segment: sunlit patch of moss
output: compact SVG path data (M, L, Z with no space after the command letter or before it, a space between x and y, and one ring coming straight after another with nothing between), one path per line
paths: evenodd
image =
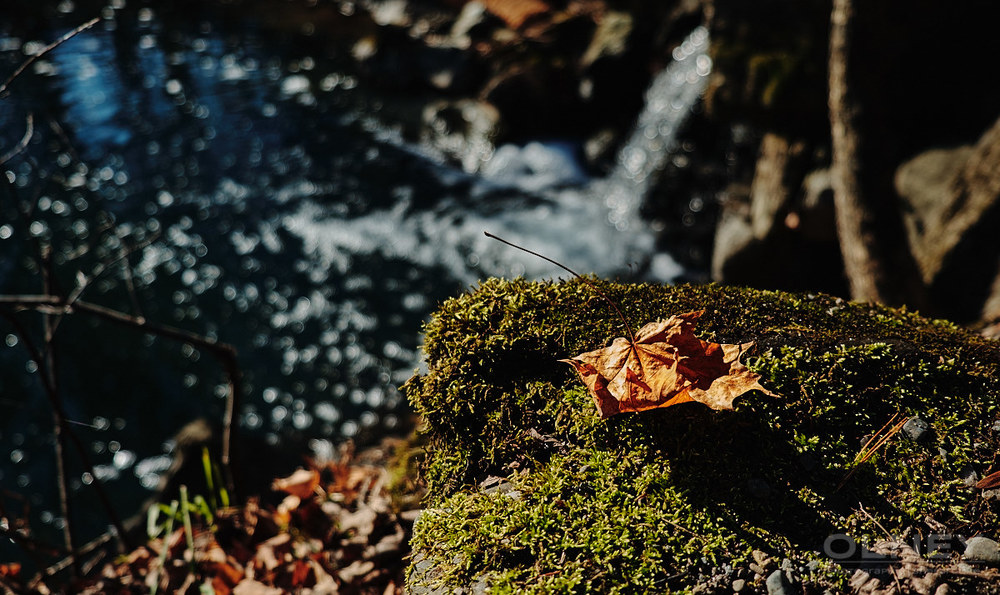
M557 360L602 346L626 333L622 322L592 288L581 282L535 283L490 279L474 291L443 303L426 330L427 374L412 378L403 389L427 424L429 505L439 510L418 525L413 544L442 569L444 583L457 587L487 573L495 590L547 592L680 589L692 586L714 563L743 560L753 547L798 560L810 557L830 533L881 534L881 527L900 532L929 518L965 532L997 523L997 505L980 499L960 478L969 469L986 470L998 449L997 438L989 429L996 417L1000 352L996 343L969 334L947 322L926 320L915 313L815 296L708 286L623 285L593 280L620 307L632 328L686 311L706 309L697 330L703 338L725 343L757 342L746 362L781 399L750 393L737 401L735 412L715 412L694 404L601 420L572 370ZM932 435L918 443L897 434L867 462L855 461L865 437L878 432L895 414L920 417L931 423ZM474 486L490 474L510 478L522 498L479 494Z

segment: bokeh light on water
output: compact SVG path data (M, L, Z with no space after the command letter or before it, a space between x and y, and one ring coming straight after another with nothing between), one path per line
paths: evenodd
M557 277L562 270L489 241L481 233L487 229L586 271L614 275L641 259L662 279L680 272L668 255L651 255L652 237L636 215L647 177L668 154L673 132L706 77L703 36L684 49L690 64L673 84L693 87L658 106L640 135L653 144L629 146L622 154L620 175L593 184L570 156L573 149L559 142L499 148L480 173L449 166L433 150L410 144L377 117L383 100L364 88L343 58L317 42L205 18L166 19L149 6L129 12L106 11L106 21L43 58L0 104L0 149L18 143L27 112L34 111L37 131L27 152L2 166L15 194L0 201L0 293L36 293L41 289L32 241L51 242L62 289L75 287L77 270L93 276L82 298L235 344L247 382L239 424L272 444L306 443L321 451L346 438L377 437L403 428L407 409L398 388L418 365L419 327L436 303L487 275ZM194 418L221 419L226 382L212 353L75 315L60 321L60 390L72 426L88 446L95 473L85 473L72 456L74 499L96 508L91 483L106 482L124 511L136 506L170 464L169 439ZM0 453L0 483L16 486L43 525L56 529L51 417L34 368L18 335L0 326ZM9 72L44 43L7 32L0 39L0 71ZM27 221L17 213L17 201L36 205ZM45 31L51 40L81 20ZM35 329L38 318L21 314Z

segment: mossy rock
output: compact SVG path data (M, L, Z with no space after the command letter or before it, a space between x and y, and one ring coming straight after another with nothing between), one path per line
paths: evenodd
M813 559L812 574L798 579L835 591L854 568L834 564L821 552L827 536L845 534L861 540L918 531L995 534L1000 506L967 484L970 470L981 473L997 462L998 436L991 429L998 415L1000 344L972 334L948 322L926 319L911 312L817 296L700 285L629 285L593 280L621 309L633 328L686 311L706 309L695 331L704 339L721 343L756 342L744 361L780 399L752 391L737 400L735 411L714 411L695 403L599 420L592 400L570 367L556 360L600 347L625 333L622 321L592 287L580 281L549 283L489 279L473 291L443 303L425 330L426 373L413 377L403 388L424 421L427 446L428 509L416 526L412 544L420 564L418 580L449 591L477 584L498 592L604 592L681 591L702 585L722 567L750 563L752 549L805 564ZM920 416L932 429L918 442L898 432L866 462L855 461L866 438L878 432L894 417ZM478 484L490 476L503 478L511 491L478 489Z

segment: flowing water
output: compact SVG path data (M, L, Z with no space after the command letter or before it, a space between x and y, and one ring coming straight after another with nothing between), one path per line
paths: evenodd
M644 109L612 175L597 180L586 175L567 143L541 141L497 148L477 172L451 165L429 148L405 141L390 124L379 119L378 102L339 64L247 30L222 30L209 21L166 27L152 9L141 9L133 22L103 23L46 55L0 104L0 154L20 140L28 111L34 114L35 135L27 151L2 166L11 184L0 205L0 294L38 292L41 288L35 255L39 241L54 246L53 266L64 290L78 284L77 270L89 278L83 298L235 344L248 382L239 424L272 442L312 440L317 449L346 438L385 435L399 428L407 408L397 388L418 366L419 327L437 303L488 276L550 278L565 275L560 269L485 238L486 230L582 270L608 276L638 271L647 278L668 281L683 272L669 255L654 252L654 234L638 214L652 179L674 149L674 135L696 102L709 72L706 31L696 29L650 86ZM106 481L127 509L137 503L170 463L168 439L185 423L200 416L220 419L225 381L209 353L76 315L60 322L59 385L68 415L89 450L98 478L82 473L74 461L73 492L85 503L93 480ZM56 528L50 411L20 334L0 323L0 454L0 483L44 525ZM0 39L1 72L10 72L40 42L8 36ZM22 312L23 323L37 332L38 317ZM34 205L31 214L18 213L18 203Z

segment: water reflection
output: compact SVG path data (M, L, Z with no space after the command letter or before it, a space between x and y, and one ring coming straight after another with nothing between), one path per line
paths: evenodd
M38 206L25 234L53 242L69 289L77 272L105 271L91 280L83 298L234 343L245 371L247 396L239 421L244 428L265 434L268 442L331 440L390 432L399 427L406 410L398 388L417 366L418 326L437 302L487 275L555 277L563 271L490 242L481 234L485 228L582 269L609 275L651 258L652 236L636 215L646 180L667 155L674 131L698 94L705 75L704 34L686 45L678 67L649 98L654 111L625 151L619 174L599 183L588 179L563 143L540 143L498 149L479 175L446 166L431 151L405 142L370 115L377 110L336 57L321 57L247 30L223 31L213 22L164 23L152 8L142 8L126 23L123 19L68 42L42 61L36 77L0 105L0 122L20 122L27 110L44 105L49 117L24 159L7 164L19 199ZM68 413L82 438L92 445L94 477L77 470L74 485L81 499L93 497L83 486L97 480L112 482L116 498L135 503L169 465L169 436L195 416L220 419L225 388L216 363L195 348L70 316L63 323L62 383ZM0 444L14 455L0 466L42 511L53 505L46 487L53 475L48 412L33 373L15 334L7 334L0 352ZM7 221L0 226L0 293L35 292L38 269L23 231ZM22 59L15 39L0 39L2 65L8 71ZM680 270L665 254L651 260L655 274L667 279ZM4 148L16 142L19 126L4 126L0 136ZM4 221L19 220L10 199L0 203Z

